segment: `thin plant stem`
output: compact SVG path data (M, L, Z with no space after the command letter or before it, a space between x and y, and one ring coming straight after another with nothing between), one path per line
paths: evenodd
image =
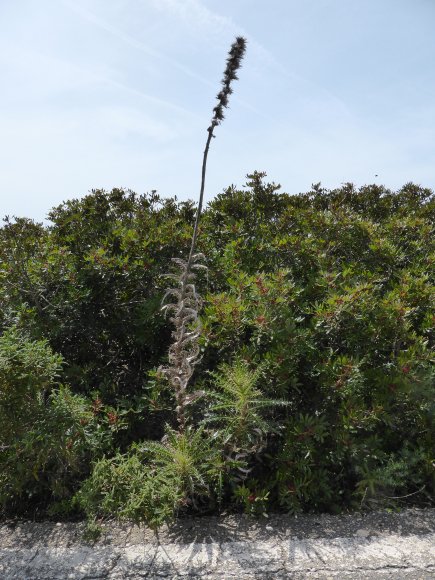
M213 133L214 129L214 125L211 125L208 130L208 136L205 147L203 155L201 178L201 183L198 206L197 210L194 228L189 256L187 264L187 268L186 272L187 274L190 270L192 262L192 258L196 246L196 242L198 234L198 229L200 217L202 211L203 201L205 186L205 182L207 163L208 154L210 146L211 140L214 136Z
M203 205L208 154L215 127L221 123L224 118L224 109L228 107L228 97L232 93L231 82L237 79L236 73L240 66L246 49L246 40L242 37L237 37L230 49L227 60L227 64L222 81L222 87L217 96L217 104L214 108L211 123L207 130L208 134L202 160L201 181L199 199L188 260L173 259L179 269L179 275L170 275L177 283L178 287L167 290L163 302L167 296L172 296L176 299L162 307L168 311L172 311L173 315L170 319L175 328L172 334L173 341L169 349L169 365L161 370L165 373L174 391L176 402L176 414L179 433L183 433L186 426L186 406L202 395L202 390L188 395L187 387L195 366L200 359L199 338L201 330L201 325L198 315L202 302L194 286L194 269L205 267L197 263L201 256L194 253L199 231L199 223Z

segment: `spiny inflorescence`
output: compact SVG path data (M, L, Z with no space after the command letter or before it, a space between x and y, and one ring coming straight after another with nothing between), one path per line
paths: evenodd
M213 110L213 117L208 131L212 132L215 126L219 125L224 118L224 114L223 110L228 107L228 103L229 95L233 93L231 86L232 81L237 80L237 70L240 68L243 57L246 50L246 39L242 37L237 37L230 49L227 60L227 64L222 81L222 88L217 96L218 103Z

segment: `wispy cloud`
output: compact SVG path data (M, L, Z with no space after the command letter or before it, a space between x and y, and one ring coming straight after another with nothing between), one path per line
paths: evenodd
M230 18L224 17L210 10L195 0L178 1L168 0L152 0L152 4L156 9L169 11L189 24L207 32L208 36L212 30L214 38L221 36L227 39L230 34L249 36L246 32L235 24ZM87 21L104 31L121 40L126 44L144 53L153 58L166 63L171 67L176 69L206 86L216 88L216 80L210 80L197 73L182 63L152 48L148 45L103 19L93 12L69 0L62 0L63 4ZM258 115L265 117L256 107L246 101L235 96L233 100L245 108ZM268 61L272 56L258 43L250 37L250 42ZM127 90L140 93L137 89L129 88L111 79L111 84L117 84ZM165 104L175 109L177 106L166 101ZM148 93L145 98L153 99Z
M188 26L194 28L196 32L202 31L207 37L218 41L227 42L228 36L240 35L247 38L249 47L248 56L253 52L252 62L258 61L260 68L272 69L275 75L287 78L296 89L300 91L302 86L304 93L307 89L326 100L336 108L340 108L347 117L350 113L346 103L335 94L313 80L292 71L285 65L269 50L265 47L247 30L229 17L221 15L216 10L212 10L203 4L201 0L151 0L152 7L160 11L164 11L181 20ZM264 118L271 118L269 114L260 111L249 103L235 95L233 100L249 110Z
M89 10L69 0L62 0L62 3L84 19L113 36L121 40L126 44L146 54L154 59L164 61L174 68L182 72L186 75L206 85L210 86L212 83L182 63L152 48L140 40L131 35L108 22Z
M29 97L33 100L37 97L51 96L57 93L75 90L88 86L101 80L101 76L91 69L60 58L52 54L45 54L33 47L19 46L10 47L9 53L0 52L0 60L3 70L3 79L7 79L3 93L14 90L18 87L26 88L22 92L22 99Z
M108 85L144 99L149 102L185 116L187 116L193 119L201 120L202 118L197 114L168 100L155 96L116 80L112 78L105 77L101 79Z
M155 142L162 143L167 143L173 140L178 136L178 132L174 126L159 120L154 119L148 115L144 115L143 111L139 111L128 107L116 106L105 106L98 109L95 119L95 123L105 134L116 139L126 139L134 135L150 139Z
M213 36L216 37L230 33L241 33L241 29L231 18L223 16L205 6L197 0L151 0L151 3L156 10L169 12L189 25L208 34L209 30L213 29Z
M250 47L254 49L257 57L261 57L263 61L275 60L272 54L263 46L242 26L235 22L232 18L222 15L216 11L211 9L206 6L199 0L151 0L151 3L155 9L169 13L178 18L190 27L212 39L227 42L229 36L241 35L248 39Z
M23 100L31 88L31 97L34 103L35 97L45 98L54 96L58 94L79 90L83 90L85 86L98 85L110 87L138 97L152 104L174 112L185 117L200 119L199 115L172 102L128 85L114 78L115 72L106 67L98 67L86 66L83 62L79 64L52 54L45 54L39 51L31 50L27 48L16 47L5 59L0 54L0 61L5 67L9 79L13 79L14 87L18 86L20 82L26 82L26 89L23 93ZM8 91L7 84L4 93Z

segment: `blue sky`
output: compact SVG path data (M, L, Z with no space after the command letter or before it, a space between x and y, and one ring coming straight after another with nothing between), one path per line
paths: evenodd
M69 198L82 196L94 188L126 187L140 193L156 189L162 196L197 199L201 159L208 125L230 45L237 34L248 38L247 52L224 123L217 128L210 153L205 199L210 199L231 184L244 185L247 172L264 171L288 193L306 191L317 181L330 189L350 180L358 186L379 182L394 190L410 180L435 189L435 0L37 0L0 1L0 67L2 83L0 94L0 213L43 220L50 208Z

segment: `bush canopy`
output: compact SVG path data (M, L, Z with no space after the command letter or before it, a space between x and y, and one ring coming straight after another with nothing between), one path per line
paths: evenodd
M203 300L200 343L202 357L191 380L194 392L185 432L177 435L174 393L160 367L166 364L172 329L161 308L172 258L188 256L196 208L194 204L120 189L98 190L52 209L47 226L25 218L5 219L0 230L0 506L3 514L118 516L158 525L179 513L217 513L223 508L262 514L269 510L339 512L343 510L432 502L435 482L434 435L434 193L411 182L395 193L377 184L358 188L349 183L331 191L315 184L307 194L289 195L265 180L265 173L253 172L242 190L231 186L209 203L200 222L197 248L205 257L206 271L198 271L196 286Z

